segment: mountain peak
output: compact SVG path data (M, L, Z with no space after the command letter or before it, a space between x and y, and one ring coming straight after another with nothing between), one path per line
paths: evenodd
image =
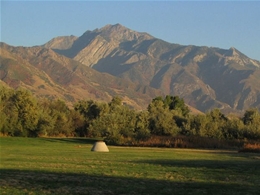
M126 29L131 30L118 23L115 24L108 24L101 28L100 30L115 29L123 28Z
M116 24L109 24L99 29L94 30L97 32L103 37L110 40L119 41L132 41L132 40L141 38L142 39L151 39L155 37L153 37L147 33L140 32L134 31L118 23Z
M118 23L116 24L109 24L104 26L104 27L97 29L96 29L92 32L103 33L101 34L107 33L119 32L118 33L125 31L131 31L133 30L129 29L122 25Z
M243 54L239 51L239 50L234 47L232 47L228 50L232 51L233 55L245 55Z
M242 67L240 66L256 69L254 68L259 68L259 62L256 60L251 59L247 56L241 52L237 49L233 47L232 47L226 52L225 57L226 55L226 60L225 64L228 64L233 63L237 65L235 66Z

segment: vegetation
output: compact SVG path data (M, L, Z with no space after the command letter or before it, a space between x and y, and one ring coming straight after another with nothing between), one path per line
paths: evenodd
M11 136L36 137L99 137L105 139L107 143L118 145L137 145L150 143L150 145L155 145L150 141L160 137L168 137L168 141L172 142L177 136L179 140L179 144L172 143L170 144L160 142L159 146L198 147L199 144L190 144L207 139L210 144L202 147L218 147L213 140L224 141L237 141L233 146L240 146L247 140L256 141L260 141L260 112L256 109L247 109L242 118L236 117L228 117L221 113L219 109L215 109L205 114L194 115L189 113L189 110L182 99L176 96L157 97L151 101L146 111L136 111L123 104L120 97L115 97L108 103L97 102L90 100L83 100L76 102L73 108L69 108L62 100L37 99L28 91L21 89L15 90L2 86L0 88L0 131L2 135Z
M245 153L240 153L232 151L201 150L158 148L115 147L109 146L110 153L96 153L90 151L92 145L90 140L83 138L32 138L10 137L0 137L1 146L0 181L1 194L10 194L15 195L28 194L32 195L53 194L57 195L76 194L124 194L128 195L141 194L179 195L188 194L198 195L205 194L218 195L216 194L231 195L258 194L260 190L260 175L259 162L260 158L259 154Z

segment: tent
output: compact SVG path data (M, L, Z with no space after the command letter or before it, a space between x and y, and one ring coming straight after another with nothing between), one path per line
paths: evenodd
M96 141L91 149L91 151L98 152L109 152L109 150L105 142L103 141L97 141L97 143Z

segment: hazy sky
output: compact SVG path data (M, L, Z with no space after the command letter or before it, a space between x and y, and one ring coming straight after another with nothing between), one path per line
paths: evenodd
M18 45L27 46L41 45L48 41L53 37L65 35L74 35L78 36L82 35L85 31L103 27L107 24L114 24L119 23L126 27L139 32L146 32L157 38L159 38L171 43L176 43L186 45L193 45L226 48L234 47L253 59L260 60L260 1L158 1L5 1L1 0L1 41L11 45L18 46Z

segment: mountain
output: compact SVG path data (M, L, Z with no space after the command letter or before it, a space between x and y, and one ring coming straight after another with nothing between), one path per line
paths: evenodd
M121 79L105 73L101 73L76 61L56 53L53 50L42 47L13 47L3 43L0 43L1 48L0 57L1 62L0 69L0 79L13 88L23 87L31 91L39 97L55 98L59 98L63 99L71 105L76 101L82 99L90 99L102 101L110 101L114 96L118 95L123 98L123 102L137 109L143 109L147 106L147 102L151 101L151 97L157 96L162 94L159 90Z
M64 55L77 61L100 72L105 72L118 77L130 80L137 83L141 83L160 90L165 94L178 95L184 98L188 104L204 111L214 108L219 108L226 112L235 111L242 111L250 107L260 107L260 62L249 58L234 48L224 49L209 47L201 47L189 45L185 46L177 44L172 44L156 38L146 33L138 33L119 24L115 25L108 25L100 29L85 32L82 36L78 37L72 45L66 49L57 49L53 48L55 52Z
M251 107L256 107L260 108L260 62L249 58L233 47L229 49L225 49L210 47L201 47L190 45L186 46L182 45L169 43L145 33L136 32L119 24L107 25L102 28L91 31L87 31L79 37L71 36L56 37L40 47L22 48L15 48L9 49L9 54L5 54L4 58L16 60L18 66L19 59L23 59L25 64L29 64L37 70L44 73L56 84L61 86L62 90L67 90L65 94L73 96L76 100L77 93L83 93L92 98L98 98L90 89L99 91L103 99L106 101L105 94L109 94L108 96L119 93L130 100L134 104L143 107L153 98L158 95L177 95L183 98L187 104L203 112L215 108L220 108L224 113L233 112L241 112ZM83 74L99 75L100 76L87 77ZM14 69L9 65L9 72ZM31 70L31 75L37 74ZM6 82L7 78L2 79L2 75L0 78ZM89 87L81 87L86 84ZM27 84L29 89L31 84ZM34 52L37 48L38 52ZM73 75L77 72L77 76Z

